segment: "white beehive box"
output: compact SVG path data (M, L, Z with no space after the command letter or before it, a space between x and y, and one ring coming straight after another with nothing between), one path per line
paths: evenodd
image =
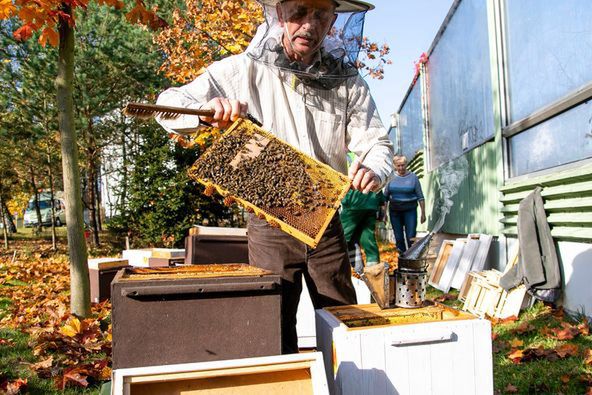
M185 249L149 248L144 249L131 249L122 251L122 258L128 260L129 265L137 267L149 267L168 266L168 263L164 263L164 259L179 258L183 258L185 254ZM163 259L151 259L149 258L165 258Z
M398 309L381 310L375 305L366 305L317 310L317 349L323 352L329 385L332 393L339 394L492 394L493 388L491 325L489 321L451 309L439 321L421 322L422 309ZM408 315L400 323L394 324L383 318L384 314L396 314L395 310ZM361 320L357 320L358 327L348 327L344 322L357 315L368 318L367 326ZM422 318L429 321L429 313ZM379 325L370 326L370 320Z

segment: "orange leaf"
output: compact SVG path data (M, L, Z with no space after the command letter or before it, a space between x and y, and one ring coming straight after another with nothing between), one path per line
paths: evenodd
M80 334L82 325L78 318L74 316L71 316L68 320L65 325L60 328L60 332L64 335L70 337L75 337L79 332Z
M42 369L46 369L51 368L51 367L53 363L53 358L51 355L50 357L42 361L30 365L30 369L34 371L36 371Z
M565 384L569 383L570 379L571 381L571 376L570 376L566 374L565 374L560 377L560 380Z
M555 350L559 356L560 358L564 358L568 356L576 356L579 352L579 347L575 344L571 344L567 343L569 344L564 344L555 348Z
M0 20L3 19L7 19L14 15L16 8L13 4L12 0L0 0Z
M522 359L524 356L524 350L515 350L508 354L508 357L513 363L518 364L522 361Z
M29 39L32 35L33 33L33 29L31 24L26 24L17 29L13 34L14 38L17 40L21 41L25 41Z
M76 386L82 387L86 388L89 384L87 380L87 372L85 368L79 367L75 367L73 368L67 369L61 377L57 377L59 389L63 389L69 385L70 383Z
M590 335L589 334L589 324L586 318L576 327L579 329L581 335L586 336Z
M27 389L27 379L16 378L18 379L11 381L9 381L6 385L6 394L18 394Z
M53 28L47 27L42 31L42 33L39 38L39 42L44 48L48 42L53 47L57 47L59 42L59 35Z
M525 321L516 327L513 331L519 334L523 334L531 331L535 329L535 327L531 324L529 322Z
M584 354L584 364L591 365L592 365L592 349L587 349Z
M547 327L542 330L543 334L551 338L559 340L569 340L580 334L580 330L577 326L573 326L566 322L561 322L561 328L549 328Z
M515 338L510 342L510 346L513 348L515 348L522 347L524 343L523 341L518 339L519 338Z

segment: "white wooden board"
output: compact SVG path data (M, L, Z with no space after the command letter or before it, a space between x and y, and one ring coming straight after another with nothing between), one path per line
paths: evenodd
M456 269L453 276L451 283L451 288L460 289L468 273L471 269L475 257L477 253L480 246L480 241L476 239L469 238L464 246L463 251Z
M454 244L454 240L443 240L436 259L431 271L429 280L429 284L436 287L439 282L440 278L450 254Z
M433 284L434 287L444 292L448 292L450 288L453 277L460 260L465 245L467 240L465 239L458 239L454 241L452 250L449 256L439 281L437 284Z
M479 234L479 241L480 243L479 248L474 260L473 259L473 264L470 271L478 271L476 272L482 271L485 267L486 260L489 253L490 248L493 237L491 235L483 234Z

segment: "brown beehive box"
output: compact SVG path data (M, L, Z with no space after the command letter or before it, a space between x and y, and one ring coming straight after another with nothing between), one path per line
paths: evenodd
M345 175L295 149L247 120L239 119L194 164L189 171L189 176L206 186L206 194L211 194L215 190L225 198L225 204L237 203L245 207L247 211L253 212L260 218L314 248L317 244L350 187L350 181Z

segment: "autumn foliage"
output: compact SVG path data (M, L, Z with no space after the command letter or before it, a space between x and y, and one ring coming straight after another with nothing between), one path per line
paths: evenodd
M58 45L59 38L57 29L60 18L68 22L71 27L75 26L75 18L68 13L63 11L63 5L70 5L74 11L78 8L86 9L89 0L0 0L0 19L6 19L17 16L23 24L12 34L18 40L25 41L32 37L35 32L40 32L39 43L44 46L48 44L54 46ZM136 0L133 6L126 14L126 18L132 23L140 23L155 29L163 27L167 24L163 19L157 16L158 7L148 10L142 0ZM120 10L126 5L122 0L96 0L96 4L110 6Z
M254 35L257 27L263 20L262 10L259 4L254 0L229 0L225 1L209 0L198 1L188 0L186 4L187 10L182 12L178 9L173 13L173 24L164 29L156 36L155 41L167 56L161 68L167 78L180 83L185 83L191 81L201 74L203 69L215 61L230 55L242 53L247 47Z

